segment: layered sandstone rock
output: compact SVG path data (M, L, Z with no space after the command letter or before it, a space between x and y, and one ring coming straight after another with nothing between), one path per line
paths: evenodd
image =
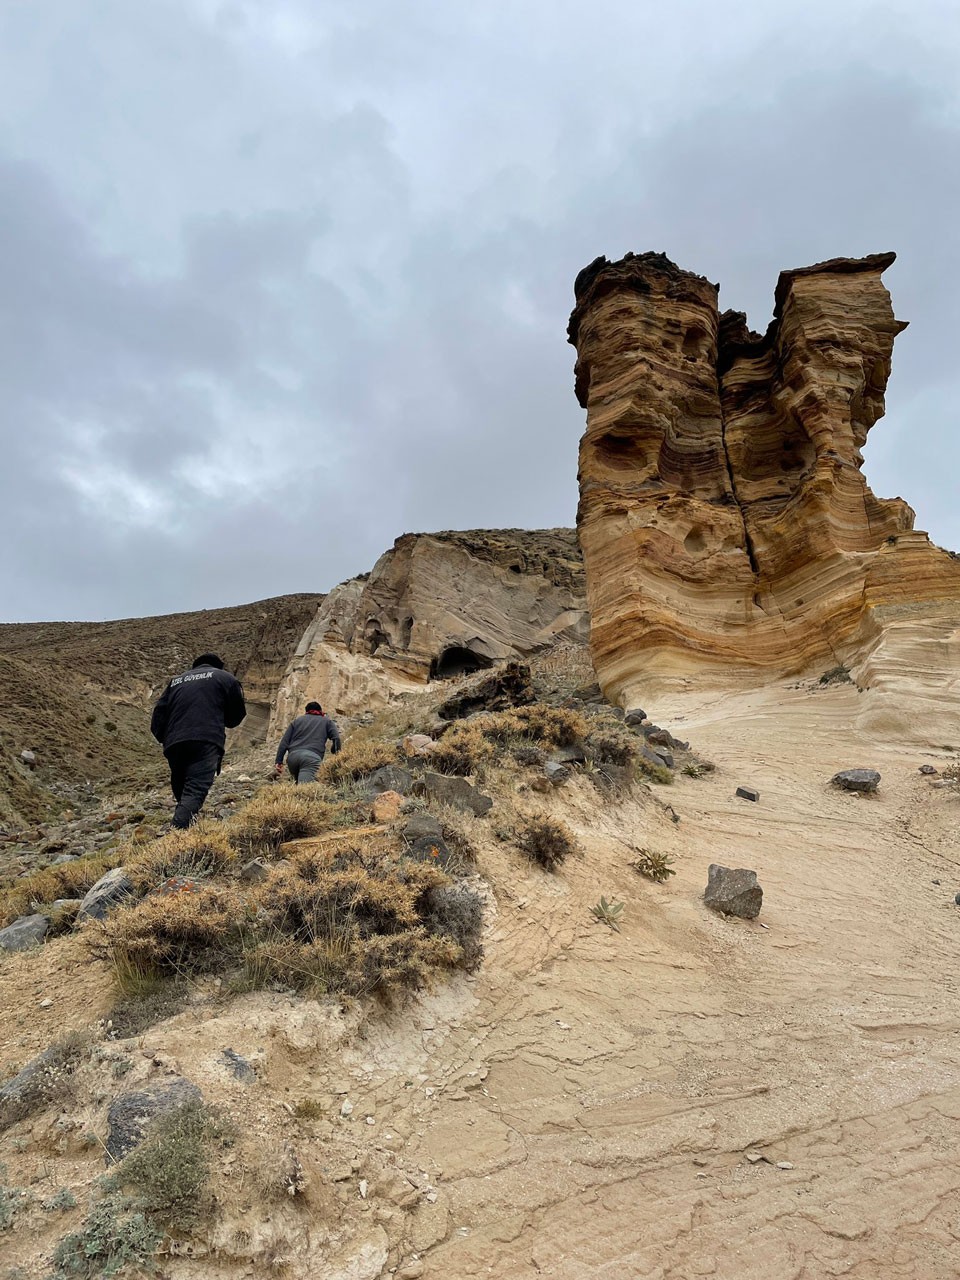
M310 699L315 698L332 711L346 714L360 711L433 679L481 669L503 659L526 656L562 638L584 640L588 629L582 562L574 530L508 530L404 535L380 559L370 574L336 586L322 603L302 639L283 681L271 727L276 731Z
M913 529L914 512L901 500L876 499L862 475L862 446L883 409L894 338L906 326L895 319L881 276L894 254L835 260L780 274L773 321L764 337L751 332L740 313L717 311L717 285L679 268L662 254L647 253L612 263L599 258L577 277L569 334L578 351L575 388L588 420L581 446L579 529L587 573L594 663L607 696L625 702L634 701L653 676L683 676L712 667L724 677L758 671L791 674L824 660L847 658L868 641L875 650L878 619L892 620L919 603L954 615L960 595L960 570L954 560Z

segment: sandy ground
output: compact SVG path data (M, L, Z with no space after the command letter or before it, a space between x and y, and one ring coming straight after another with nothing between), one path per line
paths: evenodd
M939 1280L960 1275L960 1010L958 1006L960 795L928 786L917 766L948 763L949 753L873 739L858 727L859 696L853 687L805 687L742 695L677 695L656 714L719 770L622 803L602 802L586 777L547 797L522 796L526 809L559 812L579 833L585 852L550 877L488 838L480 864L492 887L487 959L478 977L454 984L401 1015L373 1017L356 1033L331 1032L329 1017L277 997L247 996L214 1020L182 1017L145 1035L145 1051L167 1056L255 1129L311 1153L319 1176L337 1188L339 1224L301 1222L292 1235L284 1275L327 1280L370 1280L392 1274L426 1279L677 1280L811 1280L832 1276ZM755 868L766 895L757 923L721 918L703 908L702 892L710 862ZM827 786L837 768L873 766L884 775L879 796L860 799ZM163 1275L263 1275L263 1268L207 1258L164 1260ZM225 1044L251 1056L261 1074L254 1093L228 1083L214 1059ZM678 874L665 885L651 884L628 867L640 846L672 854ZM0 994L17 1004L16 987L34 1002L43 988L20 959L0 972ZM626 903L619 934L592 919L588 909L602 895ZM282 1106L307 1096L330 1107L330 1119L305 1125ZM734 797L738 783L759 789L758 805ZM346 1096L354 1108L349 1120L338 1115Z

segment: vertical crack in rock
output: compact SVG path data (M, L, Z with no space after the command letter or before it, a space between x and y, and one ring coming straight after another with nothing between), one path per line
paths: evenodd
M826 656L849 655L862 641L871 615L887 620L922 601L960 601L960 567L913 528L913 512L902 499L878 500L862 477L862 449L870 429L882 415L895 336L902 330L881 277L895 255L841 258L782 273L776 287L773 320L763 336L749 330L743 313L717 311L717 286L655 252L610 261L599 257L578 275L568 334L577 351L576 394L588 417L580 449L578 529L584 553L594 664L607 696L627 703L647 687L651 676L682 677L711 666L725 674L795 673Z

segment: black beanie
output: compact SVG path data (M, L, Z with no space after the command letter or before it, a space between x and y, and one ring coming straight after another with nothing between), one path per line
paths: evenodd
M311 701L306 704L305 711L308 712L314 712L323 714L322 705L315 701Z
M220 669L224 669L224 662L217 654L211 653L206 653L197 657L192 664L193 668L204 666L211 666Z

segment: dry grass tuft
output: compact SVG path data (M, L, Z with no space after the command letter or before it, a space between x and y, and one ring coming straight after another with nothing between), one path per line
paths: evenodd
M446 732L431 751L429 759L430 767L439 773L463 776L474 774L480 766L494 755L493 743L485 735L482 725L483 718L475 721L456 723Z
M258 793L227 825L227 834L230 841L247 856L273 856L283 842L321 834L334 824L335 806L323 799L317 787L279 784Z
M88 856L18 878L15 882L0 891L0 926L8 924L19 917L30 913L34 904L48 904L58 899L81 898L105 872L121 864L127 851L120 849Z
M379 740L355 736L348 741L337 755L326 757L318 775L319 780L334 785L346 781L360 779L374 772L378 769L398 762L398 750L396 745Z
M517 841L520 848L531 860L537 863L547 871L554 872L566 858L577 851L578 845L572 833L564 823L550 818L532 818L518 832Z
M173 831L154 842L152 846L136 855L127 865L127 870L136 890L145 891L165 881L179 877L201 879L224 874L234 869L239 857L227 837L222 824L207 820L202 820L186 831Z

